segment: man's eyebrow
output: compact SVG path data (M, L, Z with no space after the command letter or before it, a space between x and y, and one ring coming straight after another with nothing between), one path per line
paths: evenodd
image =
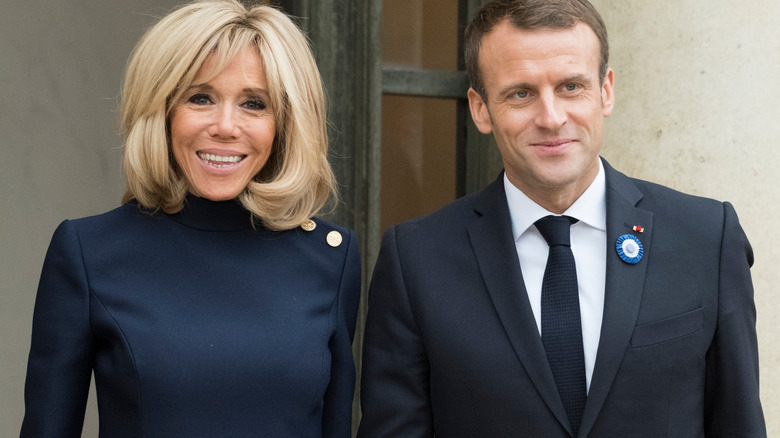
M570 76L566 77L559 81L560 84L577 83L589 84L593 81L588 75L582 74L575 74Z

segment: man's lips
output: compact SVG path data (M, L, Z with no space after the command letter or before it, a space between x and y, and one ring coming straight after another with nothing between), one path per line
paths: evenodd
M569 144L574 142L577 140L569 139L562 139L560 140L554 140L535 142L531 143L532 146L551 147L555 147Z

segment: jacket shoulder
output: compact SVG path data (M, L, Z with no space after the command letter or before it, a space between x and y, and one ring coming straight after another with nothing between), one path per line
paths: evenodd
M397 229L409 230L418 229L437 229L453 225L460 226L465 219L465 221L472 220L475 216L475 205L481 193L477 192L459 198L440 208L432 212L425 215L404 221L396 225Z
M724 202L702 196L685 193L656 183L632 178L631 180L644 195L636 207L652 210L656 214L670 215L674 217L682 217L689 218L701 216L722 219L724 208Z

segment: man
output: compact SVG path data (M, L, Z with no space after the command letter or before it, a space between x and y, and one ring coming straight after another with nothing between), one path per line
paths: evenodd
M603 140L604 118L612 113L614 72L607 67L608 47L603 19L586 0L497 0L483 7L466 31L466 60L472 86L468 93L472 117L481 132L494 134L506 171L483 192L465 197L428 216L400 224L386 231L371 286L364 348L361 437L718 437L761 437L766 435L759 393L755 311L751 278L752 251L730 204L686 195L620 174L598 156ZM565 234L561 242L550 235Z

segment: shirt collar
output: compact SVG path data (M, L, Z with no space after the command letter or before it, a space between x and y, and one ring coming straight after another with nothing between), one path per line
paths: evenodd
M563 214L574 217L582 223L602 231L606 231L606 191L605 172L601 161L599 158L599 170L597 176L585 192ZM512 184L504 172L504 186L512 224L512 230L515 241L540 218L554 214L534 202L524 193Z

